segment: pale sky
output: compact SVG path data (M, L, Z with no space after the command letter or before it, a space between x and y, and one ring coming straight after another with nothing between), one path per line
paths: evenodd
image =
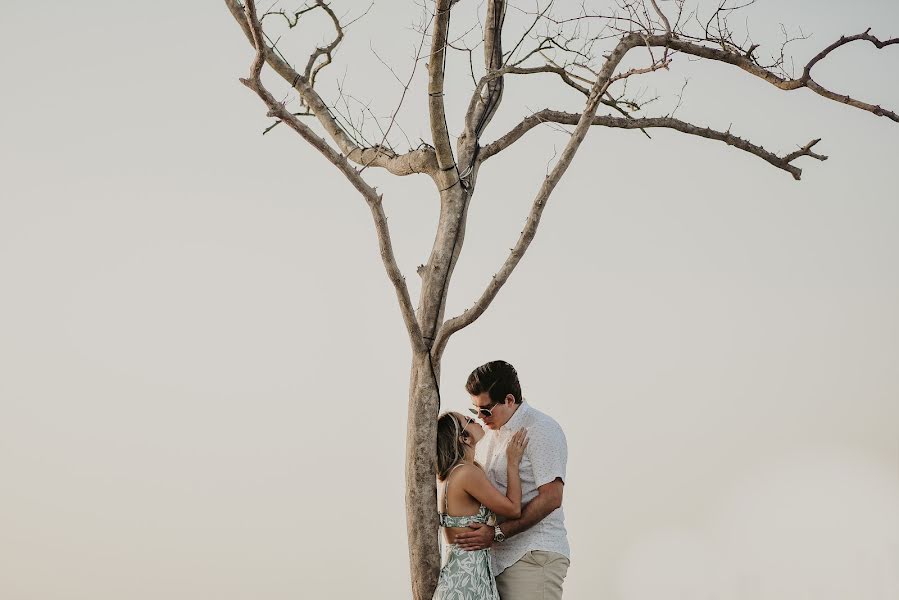
M247 75L253 52L222 2L7 2L0 25L0 183L0 597L6 600L409 598L403 487L404 433L410 351L391 285L382 268L368 208L332 166L283 126L264 136L266 108L236 80ZM802 158L803 182L725 144L669 132L593 130L552 198L527 256L484 317L452 339L443 364L443 407L464 409L466 374L483 362L501 357L518 367L526 400L558 420L568 436L570 458L564 504L573 555L564 597L612 600L735 599L896 600L899 590L899 124L798 91L786 93L732 68L675 59L671 72L643 78L651 115L667 113L685 77L690 77L678 118L735 133L784 154L818 136L825 163ZM549 128L535 131L484 164L448 306L448 317L471 305L513 246L546 167L568 138ZM409 76L418 10L412 2L384 0L350 30L333 66L321 73L321 90L333 100L336 80L379 116L390 115L402 90L371 49ZM899 5L890 0L765 1L748 12L750 32L771 52L783 25L814 37L793 47L798 67L841 34L899 35ZM428 178L394 179L366 171L383 192L399 263L417 297L415 266L426 261L438 210ZM837 90L899 111L899 49L860 44L840 50L815 68L815 78ZM491 142L533 109L578 110L580 98L551 79L512 79L485 139ZM452 134L472 88L466 59L452 54L447 99ZM410 139L428 139L421 67L399 119ZM321 33L299 30L283 42L302 64ZM471 26L475 1L459 2L453 31ZM358 13L364 3L333 3Z

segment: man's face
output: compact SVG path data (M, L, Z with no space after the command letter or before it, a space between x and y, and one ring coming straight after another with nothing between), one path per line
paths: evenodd
M511 417L514 414L516 405L512 394L507 395L504 401L499 403L494 403L491 399L488 392L484 392L478 396L471 395L472 404L472 408L478 411L478 417L487 429L497 430L503 426ZM479 409L488 409L490 412L490 416L484 415Z

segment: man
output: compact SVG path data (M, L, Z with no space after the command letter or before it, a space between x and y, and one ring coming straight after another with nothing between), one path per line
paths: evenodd
M562 502L567 456L567 444L563 431L556 421L523 401L520 384L515 369L505 361L493 361L475 369L468 378L466 388L474 405L470 410L477 414L487 429L485 437L476 447L476 459L484 468L490 481L502 492L506 493L506 446L515 431L523 427L528 430L528 445L520 466L523 511L519 519L504 521L495 527L479 524L472 525L472 531L456 536L456 544L466 551L492 548L493 568L501 600L560 600L562 593L562 585L568 569L570 552L564 522Z

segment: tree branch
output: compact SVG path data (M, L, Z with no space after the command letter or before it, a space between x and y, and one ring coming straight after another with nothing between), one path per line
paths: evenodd
M672 32L672 29L669 21L663 12L659 7L656 0L650 0L651 3L655 11L662 21L665 27L666 34L670 36Z
M763 79L782 90L790 91L802 88L806 88L826 98L899 122L899 114L875 105L834 92L822 86L811 77L811 68L834 50L849 43L860 40L869 41L879 49L899 44L899 37L882 41L868 33L869 29L863 33L850 36L843 36L820 52L807 63L800 77L790 79L779 76L770 70L758 64L749 52L742 53L732 50L710 47L674 36L660 35L647 36L643 38L644 45L653 47L666 46L674 50L702 58L723 62L734 65L751 74Z
M759 146L732 134L728 131L724 132L698 126L670 117L642 118L625 118L606 116L594 116L592 125L628 129L666 128L672 129L691 135L719 141L759 157L772 165L789 173L798 181L801 176L802 170L790 163L801 156L809 156L818 160L827 160L826 156L814 153L810 149L821 140L814 140L801 149L781 157ZM581 114L563 112L544 109L524 119L505 135L484 148L481 153L481 160L485 160L506 148L519 139L532 128L546 122L570 125L578 124Z
M380 146L365 148L358 145L337 122L326 104L315 90L307 77L299 73L285 60L263 41L264 59L272 69L276 72L298 92L303 102L311 111L340 150L348 159L357 164L383 168L396 175L409 175L415 173L424 173L434 177L437 171L437 164L433 149L424 147L399 155ZM253 31L246 17L244 6L237 0L224 0L225 4L251 44L256 48ZM264 38L260 23L259 30Z
M269 109L268 116L280 119L329 160L350 182L363 196L371 211L375 225L381 256L389 278L394 286L402 314L413 349L421 352L426 351L420 328L417 321L406 284L401 272L396 264L386 217L383 208L381 195L367 183L345 157L330 146L309 127L287 110L283 103L277 101L261 82L261 70L267 59L268 48L264 42L261 25L257 16L254 0L246 0L245 21L247 23L256 52L250 71L250 77L240 79L241 83L256 93L263 101Z
M585 96L589 96L592 87L593 81L571 73L566 68L555 63L548 58L543 57L547 60L546 64L530 67L524 67L520 66L524 59L503 67L483 77L477 84L476 93L483 89L492 79L506 75L519 75L552 74L558 75L564 83ZM621 105L627 106L633 110L639 110L640 106L632 101L613 98L608 92L600 102L627 117L628 113ZM588 85L582 85L575 80L581 81Z
M505 136L482 150L480 157L485 160L509 145L539 123L547 121L577 125L559 161L544 181L532 206L526 225L510 255L475 304L462 314L445 322L435 340L436 354L440 355L452 334L472 323L487 309L522 257L534 236L546 203L559 178L569 165L588 128L595 124L626 128L668 127L686 133L721 141L762 158L771 164L792 174L795 179L801 178L801 170L790 163L798 157L807 156L820 160L827 158L811 150L819 140L813 140L799 150L781 157L730 133L701 128L670 117L650 119L632 119L596 116L594 111L613 80L667 66L667 52L671 50L732 64L786 91L806 87L820 95L899 122L899 115L883 108L836 94L822 87L810 77L811 68L834 49L856 40L867 40L879 48L899 43L899 38L882 41L866 33L842 38L822 51L810 61L799 79L785 79L760 66L748 53L742 54L733 50L713 48L679 38L667 32L662 35L625 34L608 57L593 86L584 113L571 115L549 111L544 111L526 119ZM613 78L612 74L626 52L635 46L664 47L666 51L664 58L646 69L634 69Z
M314 87L315 79L318 73L332 62L332 54L344 38L344 31L339 19L332 9L322 0L315 0L315 6L324 10L331 20L334 26L336 34L334 39L331 43L321 47L317 47L308 59L304 74L305 79L309 82L309 85ZM316 64L318 60L322 55L326 58L320 63Z
M456 177L445 174L456 166L446 120L444 98L444 87L445 65L451 9L455 0L436 0L431 49L428 65L429 78L428 85L428 101L430 125L436 156L437 164L443 176L439 183L443 188L449 177Z
M484 35L484 51L485 69L488 76L485 80L485 85L478 85L473 94L465 118L465 134L469 141L476 143L498 109L502 97L504 85L503 70L502 32L506 8L506 0L489 0ZM481 90L486 86L486 91Z

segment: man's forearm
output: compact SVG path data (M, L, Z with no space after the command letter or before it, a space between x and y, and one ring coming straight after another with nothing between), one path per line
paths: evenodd
M554 511L558 506L557 500L549 495L541 493L528 503L522 509L522 514L520 518L506 521L500 524L500 528L507 538L515 535L530 528Z

